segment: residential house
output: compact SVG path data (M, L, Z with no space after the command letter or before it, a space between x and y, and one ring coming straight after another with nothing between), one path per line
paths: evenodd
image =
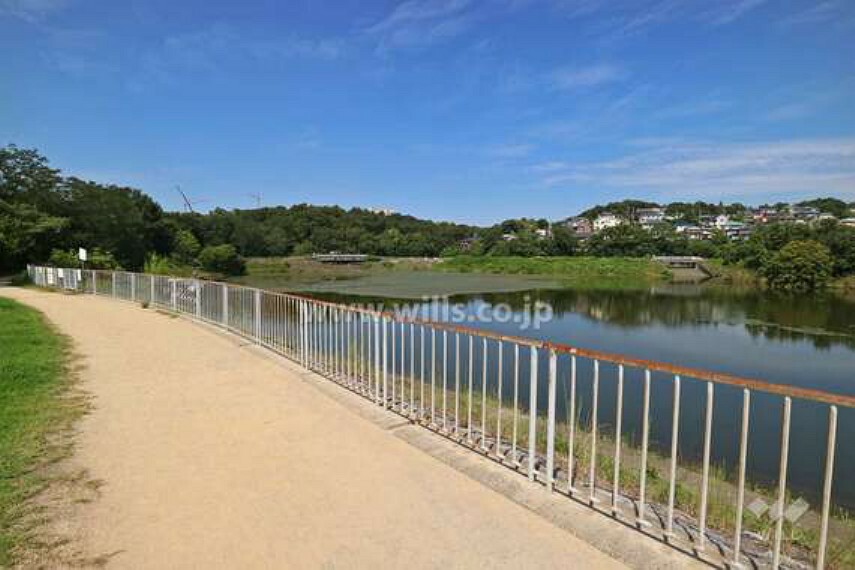
M820 213L817 208L808 206L789 205L789 215L797 220L811 221L816 218Z
M603 212L593 222L595 232L599 232L605 229L615 227L623 223L623 219L614 213L608 212Z
M709 229L696 226L691 226L684 229L682 233L690 240L711 240L713 236L713 231Z
M568 219L565 223L568 229L577 237L583 239L590 237L594 232L594 228L593 224L589 219L582 217L574 217Z
M648 228L665 221L665 208L653 207L651 208L641 208L635 211L636 221L642 226Z
M839 221L840 224L849 227L851 227L855 228L855 217L851 217L847 218L844 218Z
M546 239L550 237L551 236L551 232L550 228L539 228L534 231L539 240L540 239Z
M762 224L776 222L780 220L782 216L778 211L768 208L759 208L752 211L752 218L755 223L760 223Z

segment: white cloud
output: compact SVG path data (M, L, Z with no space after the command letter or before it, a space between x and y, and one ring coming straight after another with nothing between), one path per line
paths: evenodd
M552 75L553 84L560 89L570 90L595 87L604 84L623 80L626 76L626 72L621 68L615 65L609 64L599 64L590 66L578 68L564 68L554 71Z
M646 147L642 151L609 161L567 164L565 168L552 170L543 181L550 186L579 185L644 189L674 196L687 195L701 196L744 195L815 191L852 196L855 191L855 137L742 143L682 142Z

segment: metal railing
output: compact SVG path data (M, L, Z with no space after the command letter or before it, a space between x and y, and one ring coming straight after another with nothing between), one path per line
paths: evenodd
M226 329L282 355L417 423L444 435L543 484L549 492L563 493L665 542L716 564L782 567L807 561L821 570L828 562L834 472L839 408L855 408L855 397L777 384L419 319L288 294L196 279L132 273L29 266L29 276L36 285L69 289L146 304ZM816 489L800 489L821 502L814 517L815 542L809 547L794 545L787 537L796 524L788 507L793 401L803 402L813 416L824 413L824 442L811 435L809 444L796 449L799 460L819 462ZM773 458L755 468L772 490L763 492L748 475L754 456L776 451ZM745 532L745 523L762 519L768 530L767 537ZM731 456L737 468L728 474L716 465ZM758 418L775 429L752 430ZM763 509L763 498L773 501L771 508ZM778 409L781 420L769 423Z

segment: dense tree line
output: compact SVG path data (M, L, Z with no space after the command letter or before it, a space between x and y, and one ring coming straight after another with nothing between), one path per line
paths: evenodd
M280 256L330 252L355 253L396 256L438 256L446 248L473 234L477 228L445 222L432 222L401 214L385 214L359 208L347 210L336 206L317 206L302 204L289 207L274 207L249 210L230 210L216 209L207 214L191 213L172 213L167 215L169 220L179 228L189 231L202 243L208 245L233 244L244 256Z
M189 267L197 267L215 272L242 271L240 256L270 256L297 255L335 251L397 256L435 256L477 231L474 227L450 223L425 221L407 215L385 214L357 208L346 210L338 207L306 205L229 211L216 209L208 213L167 213L150 197L136 189L102 184L64 176L36 151L9 146L0 149L0 271L18 269L28 262L50 262L64 265L75 261L77 247L85 247L92 253L96 265L137 270L147 266L153 270L174 271Z
M15 269L30 261L47 261L55 250L64 251L79 247L96 248L110 253L120 265L129 268L141 268L149 252L167 253L171 246L171 232L160 205L139 190L109 185L103 185L73 177L62 177L59 171L50 167L47 160L35 151L9 146L0 149L0 269Z

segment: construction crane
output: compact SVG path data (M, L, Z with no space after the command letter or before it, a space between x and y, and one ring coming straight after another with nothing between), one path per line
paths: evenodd
M184 205L185 211L191 213L195 213L193 206L195 204L203 203L209 200L203 199L192 201L188 198L187 194L181 189L180 185L176 185L176 189L182 198Z

